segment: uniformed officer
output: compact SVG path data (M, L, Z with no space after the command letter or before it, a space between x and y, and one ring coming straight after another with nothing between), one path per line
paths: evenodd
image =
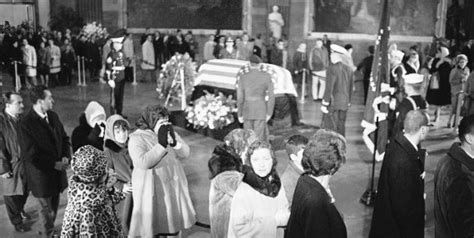
M275 103L274 90L274 86L271 78L271 74L265 72L263 68L258 66L261 62L260 58L254 54L250 58L251 66L245 68L239 72L237 94L238 118L240 122L244 124L244 129L253 129L260 139L267 141L269 134L267 124L268 120L272 117Z
M398 133L403 132L404 128L403 123L405 119L407 113L412 110L418 110L420 109L425 110L429 107L426 101L421 95L421 91L422 85L424 79L424 75L420 74L412 73L414 74L408 74L404 76L404 88L406 96L402 100L398 105L395 111L396 118L393 129L391 134L394 138Z
M106 59L106 70L107 82L111 89L111 98L110 105L111 115L116 114L122 115L124 92L124 88L125 84L124 75L125 66L124 61L124 55L122 49L124 37L120 36L121 37L111 38L112 42L111 52L108 55Z
M343 58L347 55L347 51L345 48L335 44L331 44L331 65L328 67L326 75L326 86L323 98L321 109L323 113L322 128L331 129L345 136L345 126L347 111L350 107L353 85L353 80L354 76L352 68L342 62Z

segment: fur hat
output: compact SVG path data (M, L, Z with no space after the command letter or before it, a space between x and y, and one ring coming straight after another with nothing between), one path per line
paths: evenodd
M89 183L96 181L106 173L107 159L104 153L96 148L90 145L86 145L79 148L74 154L72 159L71 168L74 173L80 180L84 182Z

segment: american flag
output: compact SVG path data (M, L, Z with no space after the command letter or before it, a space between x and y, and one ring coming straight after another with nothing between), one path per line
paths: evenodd
M240 75L246 73L249 69L250 62L241 60L229 59L214 59L208 61L199 68L198 74L195 80L195 86L199 85L203 85L232 90L236 90L237 81ZM262 63L258 66L261 70L270 74L275 87L274 92L276 95L281 94L291 94L297 97L297 93L293 83L291 73L287 70L276 65L270 64Z
M374 60L372 66L372 72L370 78L370 82L366 105L365 107L364 118L361 125L364 129L363 134L363 140L372 153L376 153L375 157L377 161L381 161L383 159L386 147L388 136L388 126L387 117L389 109L390 94L389 77L390 67L388 57L390 30L390 17L388 5L388 0L384 0L382 7L382 12L379 30L375 44ZM378 130L377 137L375 139L375 131Z

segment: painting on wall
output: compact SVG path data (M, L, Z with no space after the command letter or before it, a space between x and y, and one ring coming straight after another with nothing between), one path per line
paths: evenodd
M381 0L314 0L314 25L313 32L320 32L349 33L368 34L376 34L379 25L380 13L380 5L384 2ZM391 34L398 35L423 36L433 36L435 30L438 0L390 0L390 12Z
M242 1L218 0L136 0L132 1L127 1L127 22L129 27L136 28L175 28L198 29L228 29L237 30L242 29Z

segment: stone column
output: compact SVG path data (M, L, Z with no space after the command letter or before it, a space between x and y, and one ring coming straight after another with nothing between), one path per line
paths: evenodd
M38 0L36 1L37 9L37 24L41 26L45 29L49 29L48 23L50 19L50 0Z

